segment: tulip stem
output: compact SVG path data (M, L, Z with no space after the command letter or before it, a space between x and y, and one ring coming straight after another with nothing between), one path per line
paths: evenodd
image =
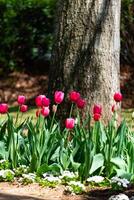
M70 111L69 117L71 117L73 109L73 103L72 103Z
M15 122L15 127L17 124L19 115L20 107L19 105L18 109Z
M50 132L51 132L54 121L54 120L56 113L55 111L53 114L53 115L50 127ZM57 107L58 109L58 105L57 103Z

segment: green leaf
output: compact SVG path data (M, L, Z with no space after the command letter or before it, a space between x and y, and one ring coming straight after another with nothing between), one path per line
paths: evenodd
M90 169L89 174L92 174L93 173L98 169L103 166L104 162L104 158L103 155L99 153L100 154L96 154L93 158L92 164Z
M111 163L112 163L120 169L125 170L126 170L127 166L126 162L121 158L120 157L116 157L111 159Z

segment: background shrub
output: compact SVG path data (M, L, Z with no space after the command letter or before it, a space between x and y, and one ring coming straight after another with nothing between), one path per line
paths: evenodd
M1 44L0 53L0 68L7 71L17 69L21 69L31 71L38 71L43 70L43 71L47 69L50 52L52 44L53 21L53 17L55 4L55 0L7 0L9 1L4 0L0 0L0 46Z

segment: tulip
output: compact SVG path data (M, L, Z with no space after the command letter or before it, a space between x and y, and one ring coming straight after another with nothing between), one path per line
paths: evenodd
M117 102L121 102L123 98L122 94L120 92L116 92L114 95L114 100Z
M56 91L54 95L54 100L56 104L58 104L62 103L62 102L64 98L64 93L61 91Z
M71 91L69 94L69 98L71 101L76 103L80 97L80 93L79 93L75 91Z
M96 113L101 115L102 113L102 106L98 104L95 104L93 108L93 114L97 114Z
M17 99L18 104L21 105L25 103L26 99L26 97L22 95L19 95Z
M40 110L37 110L36 113L36 117L39 117L40 115Z
M43 107L41 111L42 116L47 117L49 115L50 111L49 107Z
M50 99L46 97L43 97L42 99L42 103L44 107L48 107L50 104Z
M35 102L37 107L42 107L43 105L42 101L44 97L45 98L47 97L44 95L40 95L36 97Z
M82 98L78 99L76 103L78 108L81 109L83 109L85 107L86 103L87 102L83 99Z
M65 122L65 125L67 129L73 129L75 125L75 119L71 118L67 118Z
M8 105L5 103L1 103L0 106L0 114L4 114L8 112Z
M99 121L101 116L101 114L97 113L96 113L93 115L94 121Z
M57 111L57 105L53 105L52 108L53 113L56 113Z
M28 110L28 106L23 104L23 105L20 106L20 112L27 112Z
M115 105L113 105L112 108L112 109L113 114L116 110Z

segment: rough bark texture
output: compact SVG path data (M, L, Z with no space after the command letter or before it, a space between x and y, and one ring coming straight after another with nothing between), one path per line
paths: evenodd
M49 91L53 91L59 89L67 92L73 89L79 91L83 97L87 99L89 108L95 103L101 103L106 111L106 117L109 115L113 101L113 96L114 92L119 90L119 66L120 44L120 0L59 0L57 7L57 12L55 38L55 42L52 55L52 66L50 72Z

